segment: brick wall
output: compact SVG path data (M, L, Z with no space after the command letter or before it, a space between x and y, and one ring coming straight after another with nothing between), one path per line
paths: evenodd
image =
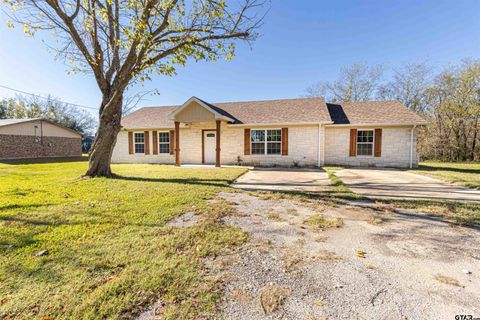
M222 163L236 164L239 157L242 161L242 164L246 165L263 166L271 166L276 165L280 166L291 167L296 165L301 166L318 166L318 148L319 128L317 124L311 126L279 126L271 128L281 129L283 127L288 127L288 155L284 156L280 155L244 155L244 128L227 128L222 138ZM269 129L269 127L258 127L258 129Z
M327 127L325 130L325 164L330 165L370 166L383 167L408 167L410 160L410 143L411 127L382 127L382 152L381 157L363 156L349 157L350 128L346 127ZM413 150L414 150L413 161L414 166L418 166L418 160L415 142L415 136Z
M221 164L238 164L238 158L243 165L267 166L276 165L290 167L294 165L303 166L317 166L319 153L318 146L318 141L320 137L320 164L335 165L368 166L387 167L408 167L410 158L410 133L411 127L382 127L382 157L349 157L349 127L321 127L319 132L319 126L289 126L289 152L288 156L274 155L244 155L244 128L227 126L222 123L221 136ZM189 128L180 128L180 155L182 163L201 164L202 145L201 141L202 129L215 129L215 122L200 122L192 124ZM139 154L129 155L128 150L128 135L126 131L121 131L118 136L112 159L113 162L122 163L162 163L173 164L176 156L168 154L149 155ZM415 144L413 161L415 167L418 163ZM154 139L149 138L151 145ZM153 150L152 144L149 150Z
M275 165L291 167L295 165L304 166L316 166L318 163L318 147L319 129L318 125L304 126L287 126L289 129L289 153L287 156L277 155L244 155L244 128L226 126L225 123L222 123L221 132L221 164L237 164L240 158L242 165L272 166ZM215 122L199 122L192 123L190 127L180 129L180 157L182 163L201 164L202 158L202 129L215 129ZM173 164L176 156L167 154L150 155L138 154L129 155L128 150L128 135L127 131L121 131L118 135L116 145L113 152L112 161L119 163L162 163ZM323 130L320 130L320 138L322 139ZM151 144L153 143L153 139L149 138ZM280 128L283 126L278 126L274 128ZM152 145L149 150L153 150ZM163 131L159 129L156 131Z
M43 157L73 157L82 155L81 142L81 138L53 137L43 137L43 143L40 143L40 138L38 137L21 135L0 135L0 159L38 158Z

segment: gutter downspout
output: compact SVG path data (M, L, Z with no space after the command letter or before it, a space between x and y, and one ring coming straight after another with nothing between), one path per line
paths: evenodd
M413 156L414 148L413 144L414 140L414 132L416 125L413 125L411 130L410 139L410 162L409 166L411 170L413 167Z
M321 165L321 125L319 122L318 127L318 152L317 156L318 158L318 162L317 164L320 169Z
M40 136L41 134L40 138L41 150L41 156L45 157L46 155L44 143L43 138L43 119L41 119L40 122Z

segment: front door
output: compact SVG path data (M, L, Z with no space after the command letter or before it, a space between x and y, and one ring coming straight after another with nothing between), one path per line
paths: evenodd
M214 164L216 159L216 153L215 149L216 143L216 132L214 131L204 131L204 159L204 163L209 164Z

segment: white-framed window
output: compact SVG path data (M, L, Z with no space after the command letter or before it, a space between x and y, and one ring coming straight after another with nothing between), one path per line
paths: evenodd
M145 139L144 132L136 132L138 133L134 133L134 152L137 153L145 153Z
M367 130L357 130L357 156L373 156L374 148L374 131L373 129L369 129Z
M159 147L158 149L160 154L170 153L170 134L167 130L166 132L158 132L158 141Z
M250 131L251 151L251 155L281 155L282 139L282 129L269 129L263 130L253 129Z

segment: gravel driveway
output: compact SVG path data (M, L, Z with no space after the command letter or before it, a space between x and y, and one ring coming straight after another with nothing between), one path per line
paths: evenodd
M221 197L236 204L237 214L224 218L225 223L237 226L249 233L251 237L249 244L233 255L220 257L207 262L207 270L223 278L224 296L221 308L221 319L454 319L456 314L469 314L480 317L480 230L454 226L431 217L411 211L392 212L386 207L370 208L361 203L352 203L332 206L317 202L299 202L278 198L262 198L246 193L220 193ZM316 229L304 224L306 218L319 214L335 221L343 221L343 226L324 229Z

